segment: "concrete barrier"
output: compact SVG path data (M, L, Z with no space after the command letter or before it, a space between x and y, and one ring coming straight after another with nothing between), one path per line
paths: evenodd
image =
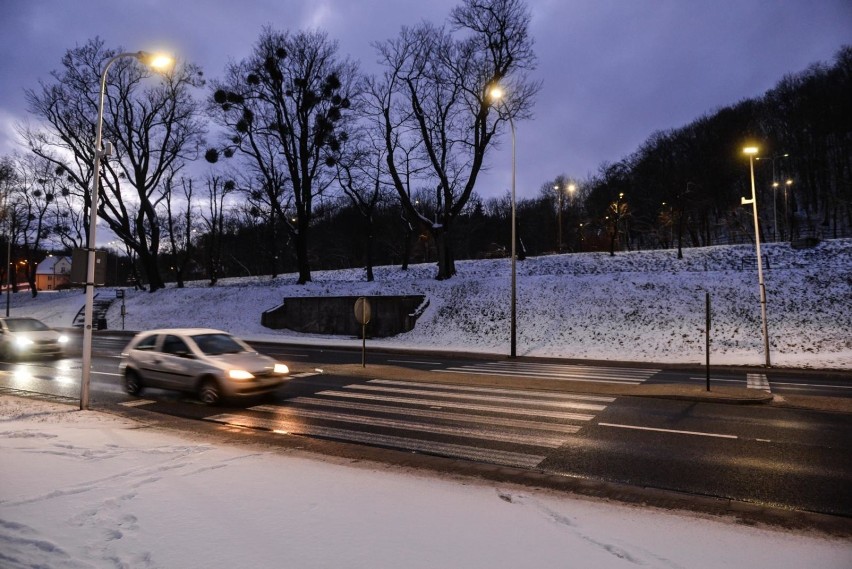
M261 322L263 326L273 329L287 329L304 333L338 335L361 337L361 326L356 320L354 310L355 303L359 296L331 296L327 297L286 297L281 305L263 312ZM375 338L386 337L409 331L414 328L417 319L429 304L424 295L407 295L405 296L366 296L371 305L371 320L366 329L367 337Z

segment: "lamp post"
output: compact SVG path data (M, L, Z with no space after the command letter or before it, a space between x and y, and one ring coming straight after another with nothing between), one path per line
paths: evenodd
M138 52L126 52L115 55L108 60L101 74L94 154L88 239L87 244L87 269L85 286L86 294L84 313L84 323L81 380L80 410L88 409L89 401L89 389L91 368L93 307L94 303L96 232L98 201L100 185L100 160L110 154L111 145L103 149L102 133L103 129L103 116L107 74L113 63L122 58L130 57L135 58L144 64L157 69L164 69L171 65L172 59L167 56L140 51Z
M562 190L558 184L553 187L557 195L557 252L561 253L562 249L562 196Z
M772 155L771 157L755 157L755 160L772 160L772 178L774 215L773 224L773 241L777 241L777 189L780 185L777 174L776 165L776 160L790 157L788 153Z
M558 252L562 252L563 248L562 229L563 226L562 221L564 192L566 191L573 196L573 192L577 189L573 183L563 187L556 183L553 188L557 195L558 214L557 229L557 248Z
M516 184L516 134L513 120L511 113L507 113L508 120L510 125L512 142L512 163L511 186L511 289L510 312L510 358L516 358L517 336L517 324L516 301L517 297L516 284ZM490 95L492 99L498 102L502 101L504 94L501 88L497 86L493 86L490 90Z
M744 147L743 152L749 156L750 161L751 199L741 198L741 204L746 205L751 204L753 207L755 234L756 252L758 275L763 334L765 358L765 366L770 368L770 356L766 307L766 295L763 272L759 231L758 213L755 186L754 173L754 158L758 151L758 147Z
M558 212L557 235L557 249L560 254L563 250L562 228L563 226L562 220L563 206L563 201L564 197L563 190L567 192L573 201L573 195L576 190L576 184L571 183L564 187L564 188L557 184L553 187L557 194L558 202Z
M789 223L788 202L787 189L794 184L792 179L788 179L785 183L784 192L784 235L787 239L791 239L790 232L788 225Z

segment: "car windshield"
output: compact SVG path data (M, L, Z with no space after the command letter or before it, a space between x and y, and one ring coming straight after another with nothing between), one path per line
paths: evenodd
M50 328L42 322L38 320L30 318L12 318L4 320L6 323L10 331L15 332L26 332L50 330Z
M209 334L199 334L192 337L200 351L207 355L217 355L231 353L237 353L247 351L245 346L235 338L226 334L217 334L211 333Z

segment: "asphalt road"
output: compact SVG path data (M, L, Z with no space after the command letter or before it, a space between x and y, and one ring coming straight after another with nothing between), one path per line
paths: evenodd
M367 366L362 368L360 351L258 343L258 349L286 361L293 370L292 379L274 396L216 408L203 407L188 396L150 388L139 397L126 396L117 373L118 355L128 338L101 333L95 337L91 393L91 405L116 404L217 424L258 429L275 436L330 440L582 478L661 489L805 511L852 517L852 435L852 414L762 405L734 405L717 402L624 396L637 385L703 384L705 377L697 370L477 357L367 352ZM773 394L789 389L819 397L849 398L850 382L841 375L776 371L718 370L712 372L712 384L764 390L767 382ZM79 398L80 358L0 364L0 388Z

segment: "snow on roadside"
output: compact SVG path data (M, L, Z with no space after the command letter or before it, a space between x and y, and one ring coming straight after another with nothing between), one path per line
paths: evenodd
M69 569L128 567L349 567L353 568L506 567L623 569L630 567L679 568L749 567L754 569L849 568L852 554L848 541L813 534L735 525L727 521L565 496L558 493L465 479L425 476L365 463L347 464L287 453L213 443L148 429L132 420L35 400L0 395L0 566L5 568L46 567Z

